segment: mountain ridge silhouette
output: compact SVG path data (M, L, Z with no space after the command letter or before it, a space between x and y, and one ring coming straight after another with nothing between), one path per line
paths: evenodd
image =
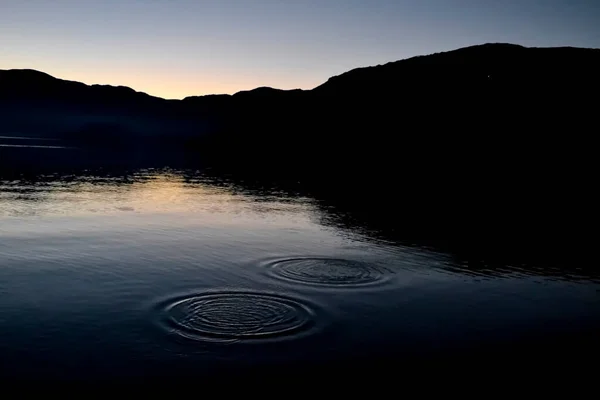
M312 91L327 86L328 83L353 74L365 72L376 72L377 69L393 67L398 65L422 61L426 59L432 60L437 57L441 57L457 55L461 53L473 52L475 56L479 55L474 53L489 50L498 54L499 51L532 50L568 51L568 50L600 53L600 49L568 46L552 47L526 47L521 45L508 43L485 43L476 45L423 55L419 55L382 64L355 68L335 76L330 77L323 83L312 89L281 89L269 87L259 87L247 90L241 90L232 94L217 94L193 95L185 97L181 99L169 99L149 94L124 85L98 84L87 84L75 81L55 77L45 72L33 69L0 69L0 79L4 87L8 78L22 78L33 79L39 83L39 79L54 80L64 84L77 85L81 87L94 88L104 88L117 89L121 91L126 91L154 99L172 102L183 101L206 97L212 97L216 96L231 97L241 94L264 91L279 92L285 92Z
M56 78L35 70L0 70L0 133L17 133L59 137L112 146L123 140L161 138L161 143L168 141L216 148L237 146L240 151L226 152L237 158L246 156L249 149L262 154L273 143L281 143L283 138L293 140L296 151L309 151L317 142L324 153L394 151L389 138L402 136L404 143L413 147L438 143L439 151L451 141L454 149L476 142L483 128L489 140L494 140L498 146L510 146L506 139L516 140L520 135L523 149L534 144L530 141L544 130L559 129L584 131L595 109L594 93L600 86L600 50L570 47L528 47L505 43L486 43L428 55L422 55L375 66L356 68L328 79L313 89L284 90L264 86L232 94L189 96L181 100L163 99L124 86L90 85ZM120 134L102 136L103 127ZM369 141L360 138L369 131ZM443 131L455 133L444 136Z

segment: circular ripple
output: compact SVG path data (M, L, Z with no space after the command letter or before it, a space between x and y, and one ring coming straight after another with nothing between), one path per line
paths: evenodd
M342 285L346 286L351 285L365 285L372 284L384 280L385 274L379 269L371 265L361 262L342 259L328 258L291 258L277 261L270 264L272 274L277 277L293 281L302 283L326 285Z
M238 292L217 292L198 295L178 300L166 306L167 320L176 333L193 339L234 340L246 340L284 337L301 333L308 330L314 326L314 311L306 305L296 300L273 294Z

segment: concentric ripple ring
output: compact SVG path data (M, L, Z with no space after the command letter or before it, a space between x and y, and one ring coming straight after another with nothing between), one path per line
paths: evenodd
M315 257L306 257L304 258L291 258L279 260L272 262L268 265L270 272L274 277L291 281L308 284L339 286L369 285L382 281L387 277L384 271L370 264L362 262L350 260L334 258Z
M312 308L300 301L275 294L252 292L237 292L233 291L205 293L184 298L168 304L165 308L167 322L175 333L188 338L199 340L223 340L227 341L246 340L254 340L292 336L311 329L315 323L314 317L315 313Z

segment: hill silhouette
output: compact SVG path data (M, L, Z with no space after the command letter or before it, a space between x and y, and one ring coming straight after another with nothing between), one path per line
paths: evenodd
M326 149L329 142L337 152L340 145L364 148L370 144L381 148L379 141L400 134L406 140L451 136L454 141L458 135L437 135L437 129L459 128L462 132L478 130L484 123L488 136L503 131L502 136L514 134L516 129L510 121L519 119L518 127L539 129L540 125L571 127L594 109L594 103L589 98L599 81L596 73L600 58L600 50L573 48L530 48L509 44L484 44L436 54L415 57L378 66L356 69L334 77L312 90L281 90L263 87L230 95L193 96L180 100L165 100L123 86L91 85L58 79L42 72L31 70L0 70L0 99L5 123L0 132L18 132L55 135L65 132L94 132L105 123L109 130L120 124L119 132L172 137L182 133L187 137L222 140L230 147L236 142L245 150L249 144L271 144L273 140L291 139L311 145L317 139ZM347 133L370 130L370 140L365 142ZM536 108L553 119L536 114ZM419 125L419 135L407 131L415 129ZM578 118L566 118L576 114Z
M198 156L236 174L306 182L325 196L367 216L389 221L392 225L428 236L501 251L507 243L518 243L521 248L547 248L571 242L569 249L582 248L590 220L587 207L595 170L594 135L600 85L600 50L576 48L529 48L512 44L490 43L353 70L331 78L312 90L282 90L263 87L230 95L193 96L180 100L165 100L123 87L91 85L61 80L34 70L0 70L0 132L64 137L93 146L139 146L150 142L194 149Z

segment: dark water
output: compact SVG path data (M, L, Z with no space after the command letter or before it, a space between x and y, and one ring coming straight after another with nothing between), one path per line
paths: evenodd
M600 324L600 278L589 265L529 265L492 263L453 252L391 239L357 222L347 210L296 188L240 183L204 167L117 165L109 168L93 165L68 169L48 158L32 170L32 160L17 167L6 159L34 160L5 150L0 179L0 363L4 377L68 379L141 378L172 379L235 371L310 371L325 365L365 371L396 371L420 361L448 361L457 368L469 359L492 361L508 354L519 364L546 357L557 368L566 368L564 357L591 357L597 354L595 335Z

